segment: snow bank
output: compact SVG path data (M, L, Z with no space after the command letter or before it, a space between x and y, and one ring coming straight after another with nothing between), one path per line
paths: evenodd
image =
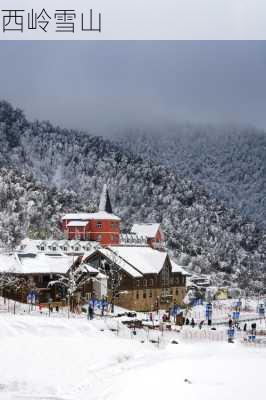
M245 347L239 343L231 344L224 342L183 342L178 333L171 333L177 337L178 344L169 344L165 347L159 347L140 342L141 334L131 337L127 329L120 325L119 333L111 331L120 324L114 319L88 321L84 318L70 319L31 315L11 315L0 313L0 400L30 399L39 400L111 400L160 399L177 398L189 400L246 400L263 395L266 388L264 376L266 349Z

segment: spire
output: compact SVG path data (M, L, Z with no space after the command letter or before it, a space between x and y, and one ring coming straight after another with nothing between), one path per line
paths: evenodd
M107 186L108 185L104 184L100 199L99 206L99 211L104 211L108 213L112 213L112 207L109 194L108 191Z

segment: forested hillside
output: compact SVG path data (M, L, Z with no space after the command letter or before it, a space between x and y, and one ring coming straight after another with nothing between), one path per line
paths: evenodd
M61 237L62 233L60 227L60 213L73 210L83 209L83 203L79 201L78 196L73 192L66 190L60 192L46 187L40 183L36 182L32 175L26 172L22 173L13 168L2 168L0 170L0 245L6 249L10 250L16 246L21 239L28 235L33 238Z
M218 127L212 126L198 126L187 124L168 129L163 132L150 133L132 132L125 135L119 141L122 146L145 158L153 160L174 169L179 176L189 178L194 182L202 185L216 197L224 201L227 206L235 208L244 216L249 216L266 229L266 133L251 127L223 126Z
M108 184L115 212L123 218L124 228L128 229L133 221L157 221L162 223L167 236L167 245L178 259L194 271L211 273L214 281L223 284L238 284L255 288L262 288L265 282L265 266L266 238L264 232L252 222L245 219L235 210L226 208L223 203L210 194L200 185L191 182L172 169L150 160L146 157L136 156L116 144L101 138L53 127L49 122L40 122L28 123L21 112L14 109L4 101L0 105L0 159L2 167L12 169L9 174L2 168L1 197L8 175L12 176L9 193L4 195L0 211L0 222L4 230L8 232L8 240L16 240L26 234L35 235L40 234L49 236L54 228L57 235L59 234L58 223L61 214L71 209L91 210L97 205L100 192L104 183ZM16 221L20 235L14 235L13 228ZM26 175L15 173L14 169L27 171ZM9 205L9 197L18 210ZM6 221L13 218L15 222L9 225ZM6 236L1 236L2 241L6 241ZM21 205L18 197L23 199ZM39 180L42 184L34 183Z

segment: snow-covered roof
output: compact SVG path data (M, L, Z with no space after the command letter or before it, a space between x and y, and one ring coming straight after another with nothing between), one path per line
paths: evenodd
M134 233L138 235L139 236L150 238L154 238L156 235L160 227L160 224L158 223L144 223L142 224L134 224L131 229L131 233Z
M30 274L42 273L53 274L59 273L60 274L65 274L69 269L73 263L73 257L65 255L55 255L55 256L43 254L39 254L34 257L19 257L21 265L21 273Z
M141 277L146 274L158 274L163 267L166 259L168 255L167 252L161 251L156 250L148 246L127 246L112 246L108 248L98 247L87 252L83 255L82 261L84 261L93 255L97 251L118 265L126 272L130 275L135 278ZM170 259L172 266L172 271L181 273L183 275L188 275L184 269L180 266Z
M89 250L93 246L94 246L96 242L89 241L73 240L36 240L27 238L22 240L20 244L16 249L17 253L30 254L36 254L42 252L52 254L56 253L57 254L67 254L71 253L72 254L76 252L81 253Z
M183 267L177 264L171 259L170 259L172 267L172 271L174 272L178 272L182 274L182 275L189 276L191 275L189 273L185 271Z
M141 277L143 275L138 271L125 260L120 257L115 251L114 247L112 247L112 250L105 248L98 249L98 251L99 251L111 261L113 261L118 265L120 266L122 270L123 270L135 278Z
M88 223L88 221L83 221L77 220L79 221L71 221L66 225L69 227L85 227Z
M38 273L47 274L55 274L57 273L62 274L66 273L73 263L73 257L65 255L53 255L40 254L33 256L22 255L16 253L14 254L0 254L0 272L10 272L20 274L34 274Z
M15 272L15 271L17 267L17 261L14 255L8 254L0 254L0 273L5 272Z
M120 221L121 219L117 216L113 214L103 211L98 211L100 212L90 213L72 213L64 215L62 219L65 220L85 220L83 221L92 220L109 220Z
M148 246L144 247L124 246L112 246L112 251L143 274L156 273L160 272L164 264L167 254L166 252L159 251L155 250Z
M99 274L99 271L95 268L89 264L88 263L84 263L81 265L83 265L85 270L90 273Z

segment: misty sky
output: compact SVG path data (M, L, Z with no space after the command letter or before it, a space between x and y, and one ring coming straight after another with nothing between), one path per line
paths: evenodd
M0 97L23 109L30 119L47 119L66 128L76 128L106 135L113 130L119 130L129 127L162 127L166 124L181 121L216 123L230 122L255 125L266 129L266 42L179 42L175 41L155 42L118 42L67 42L1 41L0 46Z

